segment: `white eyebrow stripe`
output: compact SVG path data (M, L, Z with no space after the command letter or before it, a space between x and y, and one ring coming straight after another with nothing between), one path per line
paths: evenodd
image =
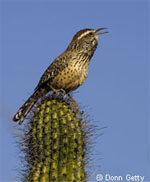
M90 30L87 31L81 34L78 38L78 41L80 39L91 32L94 32Z

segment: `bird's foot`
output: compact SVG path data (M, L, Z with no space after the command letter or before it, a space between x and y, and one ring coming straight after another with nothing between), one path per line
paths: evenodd
M58 96L63 94L66 95L66 94L65 90L61 89L56 89L52 87L51 86L51 90L52 90L54 94L58 95Z

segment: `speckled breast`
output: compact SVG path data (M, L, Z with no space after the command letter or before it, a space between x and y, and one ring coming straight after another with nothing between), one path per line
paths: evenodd
M73 60L69 65L54 78L51 84L56 89L62 89L66 91L67 93L72 91L76 89L81 85L83 84L88 74L88 68L89 62L85 61Z

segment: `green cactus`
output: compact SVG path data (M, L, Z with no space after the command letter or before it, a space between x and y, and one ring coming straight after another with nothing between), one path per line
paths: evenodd
M39 104L35 107L27 127L24 138L24 142L25 152L27 164L27 169L28 169L25 173L25 177L24 181L33 182L86 182L85 161L86 139L86 135L84 129L82 120L82 114L78 114L74 111L72 103L62 98L52 96L48 96L41 100Z

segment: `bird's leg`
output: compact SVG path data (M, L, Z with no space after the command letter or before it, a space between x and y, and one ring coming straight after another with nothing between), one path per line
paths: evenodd
M51 86L52 87L50 87L54 94L60 95L59 94L59 90L58 90Z
M59 92L64 93L62 94L66 95L66 91L63 89L59 89Z
M51 86L51 89L55 95L56 94L59 98L60 96L60 98L65 96L66 94L65 90L63 89L56 89Z
M62 89L55 89L55 88L51 86L51 89L55 94L60 95L60 93L66 94L66 92Z
M73 105L74 112L78 114L82 114L82 112L80 112L79 107L77 103L68 92L66 95L66 91L63 89L56 89L51 86L52 91L59 96L61 96L61 93L65 95L63 96L68 96L69 100Z

